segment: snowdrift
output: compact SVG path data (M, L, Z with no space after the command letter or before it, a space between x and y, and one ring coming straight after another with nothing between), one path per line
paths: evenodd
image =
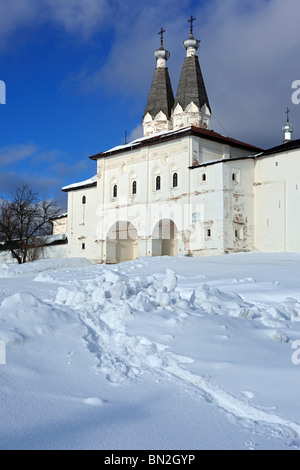
M292 360L294 342L300 339L300 260L299 255L242 254L210 259L170 258L142 259L114 266L95 265L84 259L43 260L25 265L0 265L0 339L6 346L6 365L1 366L1 401L0 448L5 449L289 449L300 448L300 423L298 402L300 379L299 370Z

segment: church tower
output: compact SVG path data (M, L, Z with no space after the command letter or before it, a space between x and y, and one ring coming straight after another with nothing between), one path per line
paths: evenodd
M184 41L183 45L187 52L182 69L176 96L172 113L172 117L173 129L176 130L185 127L193 126L201 128L209 129L210 125L211 110L198 58L196 54L200 44L200 41L194 38L193 31L193 23L195 20L192 15L189 21L190 25L190 35L188 39Z
M154 53L157 63L148 99L143 117L143 122L144 136L149 136L158 132L172 129L171 111L174 104L174 96L169 75L168 68L166 67L166 63L170 56L170 53L164 48L163 41L163 33L166 31L161 28L161 32L157 33L161 36L161 44L159 49Z
M287 121L286 125L282 127L282 132L284 133L284 137L285 137L283 142L286 143L292 141L292 134L294 130L294 126L290 123L289 119L289 115L290 111L288 107L286 112L287 116Z

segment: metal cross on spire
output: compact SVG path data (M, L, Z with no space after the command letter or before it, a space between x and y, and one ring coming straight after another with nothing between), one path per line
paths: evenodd
M287 108L287 112L286 110L287 117L287 121L289 124L289 115L290 111L288 107Z
M188 23L190 23L190 32L192 36L193 33L193 23L196 19L191 15L190 20L189 18Z
M162 36L161 37L161 46L163 46L163 35L165 32L165 31L161 26L161 29L159 33L158 31L158 35Z

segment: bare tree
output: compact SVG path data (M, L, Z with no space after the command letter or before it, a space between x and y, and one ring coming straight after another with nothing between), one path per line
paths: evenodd
M60 210L56 204L50 200L40 200L38 196L27 183L22 186L12 193L9 199L2 199L0 203L0 239L11 253L12 257L17 260L19 264L25 263L28 259L32 260L32 254L39 251L38 248L45 244L45 236L51 234L51 219L59 215Z

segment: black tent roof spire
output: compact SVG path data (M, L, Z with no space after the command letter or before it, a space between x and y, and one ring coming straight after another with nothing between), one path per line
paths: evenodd
M166 63L170 56L170 54L164 47L163 40L165 31L162 27L158 34L160 35L161 41L160 47L155 51L154 55L157 63L148 98L143 117L144 134L154 131L159 132L160 128L165 126L170 127L169 121L174 103L174 96L169 75L168 68L166 67ZM160 117L160 123L153 122L159 113L163 113L168 121L163 124ZM149 114L153 121L151 124Z
M200 41L196 39L193 34L193 24L195 19L192 15L188 22L190 25L190 37L182 43L187 52L182 69L178 87L174 105L174 109L178 103L184 110L192 101L200 110L205 103L211 113L211 110L204 82L199 62L198 56L196 55L200 45Z

